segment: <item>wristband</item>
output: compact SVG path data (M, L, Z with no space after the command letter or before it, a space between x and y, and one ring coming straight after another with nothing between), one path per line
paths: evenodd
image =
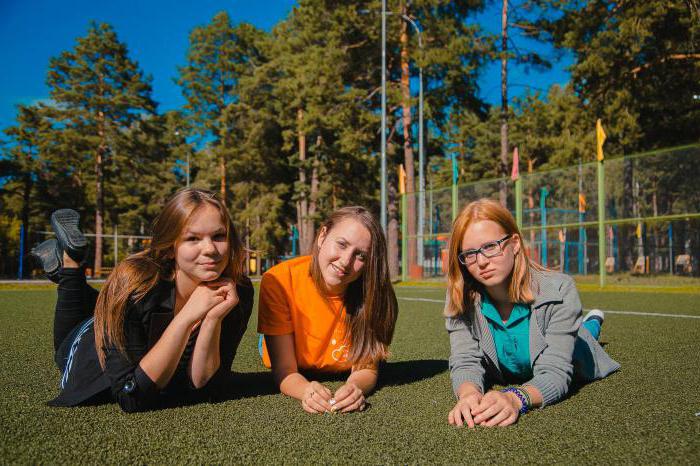
M507 387L509 388L502 389L501 392L504 393L510 392L514 393L521 402L521 407L518 414L522 415L528 412L530 405L528 398L529 398L528 394L522 389L515 387Z

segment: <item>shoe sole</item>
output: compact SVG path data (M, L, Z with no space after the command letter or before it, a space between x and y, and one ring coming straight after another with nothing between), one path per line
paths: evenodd
M67 253L73 259L80 262L85 254L85 249L87 245L87 241L85 237L79 229L79 225L80 215L75 211L71 209L62 209L54 212L51 216L51 224L58 241L59 248Z

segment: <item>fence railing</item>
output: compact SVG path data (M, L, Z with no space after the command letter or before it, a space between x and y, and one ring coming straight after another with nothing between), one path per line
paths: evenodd
M543 265L573 274L597 274L600 286L605 286L607 275L621 273L647 275L664 273L698 276L700 259L700 155L700 145L686 146L614 158L547 171L523 173L514 181L509 178L495 179L452 185L447 187L402 195L402 280L417 279L443 275L451 226L460 209L470 202L479 198L506 199L506 205L514 215L522 231L524 242L532 257ZM424 210L422 229L417 224L413 235L409 231L407 207L410 196L415 196L415 208Z

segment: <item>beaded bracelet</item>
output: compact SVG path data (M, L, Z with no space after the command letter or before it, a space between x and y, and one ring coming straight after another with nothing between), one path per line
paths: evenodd
M521 407L518 414L522 415L528 412L530 405L528 398L529 398L528 394L524 390L520 388L514 387L509 387L501 390L501 392L505 393L510 392L514 393L521 402Z
M530 396L528 392L525 388L524 386L520 386L519 389L525 397L527 401L528 410L530 410L532 407L532 402Z

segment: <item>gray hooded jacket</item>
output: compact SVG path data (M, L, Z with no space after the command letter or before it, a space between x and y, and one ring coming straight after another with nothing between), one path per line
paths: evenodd
M535 296L531 307L532 317L530 321L530 359L532 366L533 378L525 383L538 389L543 397L543 406L555 403L567 394L572 378L585 382L600 379L619 369L621 365L612 359L582 324L582 306L573 279L565 274L549 271L545 272L533 271L532 290ZM452 383L455 394L463 382L471 382L480 388L483 394L486 383L505 383L499 364L495 345L485 317L481 313L480 302L476 302L474 316L463 315L446 318L446 327L450 337L451 351L449 362ZM582 347L583 360L573 360L574 345Z

